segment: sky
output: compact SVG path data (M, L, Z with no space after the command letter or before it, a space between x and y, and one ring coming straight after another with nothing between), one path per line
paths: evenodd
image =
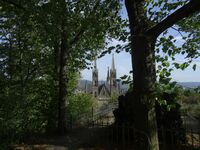
M132 70L131 63L131 58L130 54L125 52L122 52L118 54L116 53L114 53L115 66L117 70L117 78L119 78L124 75L127 74L129 74L129 71ZM108 54L103 57L99 59L97 59L97 65L99 76L99 80L106 80L108 67L111 68L112 58L112 54ZM92 78L92 70L90 70L86 69L82 71L82 79L84 79L91 80Z
M197 64L196 71L193 71L192 66L192 65L190 66L186 69L182 71L183 70L177 70L177 69L173 71L171 76L174 81L181 82L200 82L200 61L198 60L192 63L192 64L196 63ZM115 65L115 66L117 70L117 78L119 78L124 75L127 74L129 74L129 71L132 70L131 62L131 58L130 54L125 52L120 52L122 53L114 53ZM108 54L103 57L97 60L97 65L99 76L99 80L106 80L107 74L107 69L111 67L112 59L112 54ZM92 80L92 70L90 70L86 69L81 72L82 74L82 79ZM185 61L181 58L177 58L177 62L182 62Z
M171 74L172 80L179 82L200 82L200 58L199 58L195 60L194 60L190 66L184 70L179 70L175 69ZM125 74L128 75L130 70L132 70L131 62L131 58L130 54L125 52L117 53L113 52L115 60L115 66L117 70L117 77L118 79ZM106 80L107 72L108 67L111 67L112 55L113 54L106 54L105 56L97 60L97 65L99 76L99 80ZM91 80L92 80L92 70L84 69L86 70L81 71L81 75L82 79ZM127 18L127 14L124 6L123 6L121 11L121 15L123 18ZM174 35L177 40L177 44L181 44L182 40L180 35L178 34L176 34ZM180 55L176 57L177 62L180 63L184 62L184 57ZM196 66L196 70L195 72L192 68L192 66L194 63L198 66ZM113 45L115 45L115 42L117 41L114 41Z

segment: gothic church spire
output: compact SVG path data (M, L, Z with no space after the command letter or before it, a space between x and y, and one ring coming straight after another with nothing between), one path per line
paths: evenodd
M98 96L98 71L97 66L96 59L95 57L94 64L94 65L92 73L92 88L93 96L96 97Z
M94 64L94 69L97 69L97 66L96 59L95 57Z
M114 58L114 54L112 54L112 63L111 70L115 70L115 65Z
M110 81L110 77L109 68L108 66L107 77L107 83L108 85Z

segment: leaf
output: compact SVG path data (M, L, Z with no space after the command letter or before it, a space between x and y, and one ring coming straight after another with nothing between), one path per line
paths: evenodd
M180 69L184 70L184 69L188 67L190 65L188 63L184 63L180 65Z
M133 70L132 70L128 72L131 73L129 74L133 73Z
M127 78L129 76L125 75L119 78L121 78L123 80Z
M180 68L180 65L178 63L174 63L175 68L178 69Z
M168 77L172 74L170 72L166 72L166 76Z
M172 52L172 50L168 50L168 55L171 56Z
M194 64L192 68L193 68L194 72L196 69L196 64Z
M115 47L113 46L109 47L108 50L109 52L113 50Z

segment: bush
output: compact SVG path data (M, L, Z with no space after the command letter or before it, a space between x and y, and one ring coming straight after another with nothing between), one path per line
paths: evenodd
M198 119L200 119L200 94L196 92L193 91L191 92L181 96L182 107L183 105L182 110L183 112L188 114Z
M118 102L118 97L120 96L119 93L115 92L113 92L110 99L109 98L109 103L113 103Z
M156 105L156 116L159 133L158 131L159 140L163 140L162 137L162 133L160 129L163 128L165 133L166 142L170 144L171 143L184 143L186 139L185 136L185 130L183 129L181 116L180 109L180 105L176 102L175 97L177 96L170 94L164 92L160 98L164 100L163 101L165 100L165 103L160 103L157 100ZM132 93L128 92L124 95L122 95L118 97L119 104L118 108L114 110L115 122L118 125L120 125L128 123L129 119L128 116L127 111L126 111L130 103L133 99L133 97Z
M97 101L92 95L85 93L77 93L74 95L70 96L69 101L67 107L67 116L71 118L68 119L75 121L80 117L84 115L88 115L91 114L93 108L96 107L97 103Z
M181 112L180 109L181 105L178 104L175 99L175 95L164 92L162 96L162 97L166 102L166 104L160 104L157 100L156 105L156 115L158 128L161 129L163 128L165 133L166 142L170 144L173 143L185 143L186 141L186 136L185 131L183 127L181 116ZM160 132L162 132L160 129L159 135L159 139L163 140L162 139L162 134L164 134Z

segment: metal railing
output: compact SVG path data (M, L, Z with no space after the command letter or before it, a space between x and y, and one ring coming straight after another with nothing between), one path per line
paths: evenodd
M114 116L112 115L107 115L110 113L116 108L118 107L116 102L112 104L108 105L101 109L97 111L95 111L92 109L90 113L80 115L80 116L77 120L79 123L83 118L84 122L84 126L81 126L87 130L86 138L87 140L87 145L94 146L104 145L105 146L120 147L124 150L131 149L138 149L135 147L143 145L145 140L149 142L150 144L150 140L148 136L143 132L136 130L134 127L127 124L125 125L119 125L113 124L114 122ZM185 129L184 134L185 140L181 141L176 139L176 136L180 133L176 130L168 129L160 128L162 129L158 129L159 137L159 145L161 150L166 150L170 149L170 150L174 149L179 150L195 150L199 149L200 150L200 129ZM73 121L70 126L72 127L76 127L76 126Z
M124 150L131 149L137 149L135 150L139 149L137 148L144 145L144 141L146 141L150 144L151 142L149 137L145 133L135 129L133 126L125 125L108 125L102 122L98 122L98 126L96 125L95 124L93 128L90 128L90 133L89 131L87 136L88 141L87 145L88 144L95 147L95 146L99 146L104 145L102 146L118 147L122 147L120 148ZM159 137L159 146L161 150L191 150L196 150L200 149L200 129L198 132L188 131L185 132L186 138L186 140L184 141L177 140L175 139L178 132L177 130L165 129L158 129Z
M108 120L108 118L113 118L114 120L113 114L112 113L114 109L118 107L118 103L114 102L116 103L111 103L101 108L96 110L93 108L91 108L91 110L87 112L81 114L74 119L70 116L68 116L68 121L67 123L69 128L74 128L82 126L83 127L88 127L92 126L97 125L97 122L99 122L103 120ZM108 116L108 114L112 114L111 116Z

